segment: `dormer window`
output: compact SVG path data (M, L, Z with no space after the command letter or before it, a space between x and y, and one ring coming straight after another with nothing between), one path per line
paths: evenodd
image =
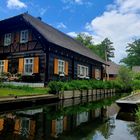
M11 44L12 42L12 37L11 33L7 33L6 35L5 33L4 40L4 46L7 46Z
M20 34L20 43L24 43L28 42L28 30L22 30Z

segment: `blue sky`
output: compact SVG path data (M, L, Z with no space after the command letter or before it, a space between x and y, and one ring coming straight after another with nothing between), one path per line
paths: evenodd
M107 37L114 42L115 52L115 57L113 61L117 62L126 55L125 49L126 45L134 39L140 37L140 30L139 32L140 24L140 4L139 0L0 0L0 20L13 16L23 13L27 11L30 14L36 17L40 16L44 22L46 22L51 25L65 33L69 35L74 36L81 32L85 32L85 33L93 36L93 40L96 44L100 42L106 37Z
M71 0L23 0L19 1L22 2L26 5L25 6L23 5L22 7L14 6L9 7L7 4L8 0L1 0L0 3L1 6L0 11L0 19L3 19L12 16L28 11L31 15L36 16L41 16L43 21L44 21L58 28L64 32L72 32L70 31L80 32L85 30L85 24L90 21L97 16L101 15L103 11L105 11L107 5L111 3L113 1L111 0L85 0L81 1ZM13 3L17 1L18 0L11 0L12 2Z

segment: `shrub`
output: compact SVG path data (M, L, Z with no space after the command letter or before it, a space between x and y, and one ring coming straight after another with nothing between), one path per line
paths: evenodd
M49 82L48 86L49 88L49 92L55 94L59 92L57 91L61 91L63 88L63 84L65 83L58 81L59 82L55 81L51 81L52 82Z
M140 89L140 80L133 80L132 84L133 90L136 90Z
M124 87L123 84L122 84L118 81L106 81L90 80L71 80L73 81L64 82L56 81L52 81L48 84L49 90L50 88L50 93L58 93L58 91L69 90L80 90L95 89L110 89L114 88L119 89L120 92L123 88Z
M140 72L138 73L134 73L134 80L140 80Z

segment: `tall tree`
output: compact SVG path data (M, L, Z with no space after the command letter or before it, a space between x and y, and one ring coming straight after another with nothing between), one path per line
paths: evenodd
M85 34L83 33L81 33L77 35L76 40L77 40L83 44L85 46L92 50L92 51L103 59L108 61L108 59L109 61L111 57L114 57L114 50L115 50L112 44L114 43L112 42L107 38L104 39L100 44L96 44L96 46L93 42L93 37Z
M87 35L84 33L79 33L76 38L76 40L77 40L87 47L93 44L92 40L93 40L92 36Z
M99 52L99 48L98 45L93 44L93 37L84 33L80 33L80 35L79 33L75 39L77 40L85 46L93 51L93 52L101 57Z
M113 42L112 42L107 38L106 38L101 42L100 47L100 52L101 54L99 55L103 56L103 59L107 61L109 61L111 60L109 59L114 57L114 52L115 48L113 46Z
M122 62L126 64L127 66L131 67L136 66L140 66L140 39L138 39L133 42L128 44L128 46L126 48L126 52L128 53L127 57L123 58L120 62Z

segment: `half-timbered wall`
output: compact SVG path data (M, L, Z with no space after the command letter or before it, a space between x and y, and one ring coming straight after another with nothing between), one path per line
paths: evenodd
M42 83L43 82L47 82L51 80L65 80L76 79L78 78L77 71L78 64L88 67L89 74L89 78L95 78L95 69L97 69L98 68L101 72L101 77L102 75L102 71L103 71L101 63L90 59L79 54L57 45L48 42L32 27L31 27L27 24L21 21L21 24L17 25L14 25L16 21L12 21L13 25L10 26L6 29L0 32L0 60L8 60L8 67L7 71L11 73L18 73L19 71L19 59L22 58L34 57L38 57L39 61L38 65L38 72L40 75ZM58 60L62 60L66 63L65 74L64 76L61 76L54 71L55 69L55 65L54 61L57 59ZM29 37L28 42L24 43L20 43L20 31L22 30L29 30L28 39ZM4 46L4 37L5 33L12 33L12 42L9 46ZM11 23L6 23L9 24Z

